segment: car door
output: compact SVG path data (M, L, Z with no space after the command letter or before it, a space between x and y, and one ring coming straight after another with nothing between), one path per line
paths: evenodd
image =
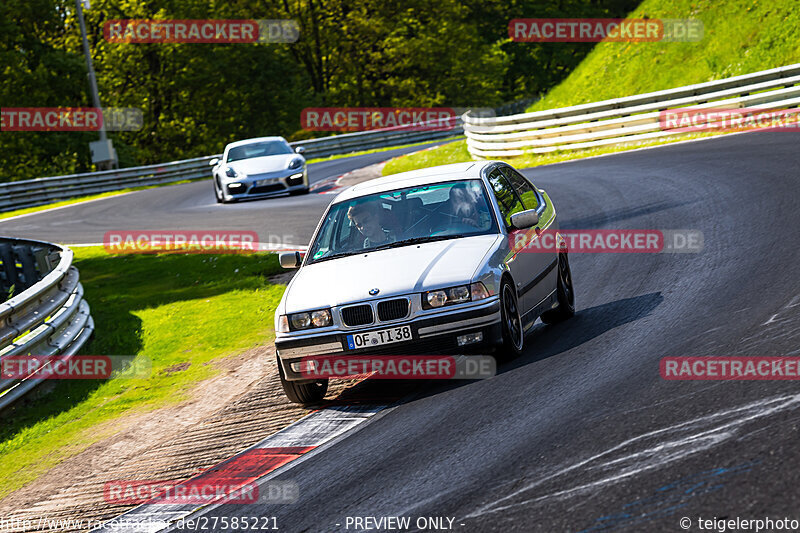
M540 251L535 247L528 246L516 251L507 262L512 275L515 281L521 307L525 313L532 309L551 292L548 288L551 284L547 283L555 270L553 266L554 253ZM513 246L516 234L521 232L510 229L510 218L513 214L524 210L528 208L521 198L525 196L532 209L537 209L540 198L524 177L519 176L523 181L519 183L519 191L512 185L512 181L518 181L518 177L507 174L506 167L498 167L489 174L489 181L498 203L509 237L509 243L513 250ZM535 231L526 231L528 240L537 238ZM535 193L532 198L529 193Z
M557 270L557 253L554 248L544 251L529 246L527 250L538 250L534 252L523 252L527 255L538 256L536 264L540 269L535 286L531 288L529 298L534 306L548 296L556 288ZM541 216L545 207L543 197L528 179L514 169L508 166L502 166L500 169L511 184L521 201L525 209L536 209ZM546 221L542 220L535 228L543 228ZM536 238L535 232L529 232L529 237Z

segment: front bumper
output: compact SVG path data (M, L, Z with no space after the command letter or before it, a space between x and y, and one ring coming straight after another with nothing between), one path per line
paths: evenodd
M268 197L306 189L309 187L307 168L305 165L302 169L287 170L271 174L249 176L243 179L230 178L222 181L221 185L223 194L226 200L232 200Z
M375 356L408 355L485 354L502 341L502 331L499 299L495 296L489 302L463 310L449 310L440 314L387 324L371 326L363 329L331 332L299 338L278 338L275 342L278 359L287 380L302 381L304 377L292 367L306 357L324 355L362 355ZM412 340L384 345L374 348L348 349L347 336L357 333L364 333L408 325L412 328ZM459 347L457 343L457 336L478 332L484 333L482 341Z

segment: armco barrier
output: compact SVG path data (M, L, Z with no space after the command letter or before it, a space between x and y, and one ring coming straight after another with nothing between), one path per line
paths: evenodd
M0 328L0 362L6 357L23 355L50 356L57 355L69 357L76 354L92 334L94 327L88 304L83 299L83 289L79 281L78 271L72 264L73 253L69 248L44 242L0 237ZM0 379L0 410L4 409L36 387L42 379L28 379L14 380Z
M60 200L135 187L171 183L179 181L211 177L210 159L222 157L218 154L192 159L130 168L12 182L0 184L0 212L41 205ZM460 119L456 128L445 131L428 131L380 130L351 133L291 143L293 147L303 147L306 158L314 158L438 139L463 134Z
M530 153L543 153L649 141L677 134L668 130L662 131L659 119L661 111L677 108L718 108L737 109L747 107L767 107L771 109L783 109L800 105L800 63L745 75L662 91L562 108L491 118L471 118L468 113L463 117L468 149L474 158L512 157Z

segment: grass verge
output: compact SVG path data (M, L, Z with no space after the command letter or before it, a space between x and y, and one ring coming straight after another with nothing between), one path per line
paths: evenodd
M442 142L459 138L456 136L446 138L403 145L385 147L362 151L335 155L323 158L319 158L307 160L307 164L309 164L334 160L370 154L399 149L425 145L434 142Z
M544 154L527 154L522 156L507 158L495 158L507 162L517 168L528 168L555 163L627 151L647 147L664 145L676 142L721 135L717 133L699 133L683 135L674 138L662 139L657 141L645 142L628 145L619 145L571 151L561 151ZM445 147L438 147L425 152L398 157L389 161L383 168L383 176L432 166L471 161L471 157L467 150L466 139L449 144Z
M0 499L29 483L60 462L83 451L92 444L115 433L114 421L122 417L180 403L198 383L217 374L212 362L271 341L273 337L273 314L285 287L271 284L267 277L282 271L274 254L226 255L109 255L100 247L75 249L75 259L96 326L96 338L82 351L96 355L134 355L151 360L152 372L147 379L116 379L105 381L55 381L52 393L6 412L0 428ZM219 327L230 323L236 327Z

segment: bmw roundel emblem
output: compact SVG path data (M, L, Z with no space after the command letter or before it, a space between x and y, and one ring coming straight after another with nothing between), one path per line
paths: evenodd
M375 295L376 295L381 291L377 288L372 288L374 289L369 290L369 294L374 296Z

